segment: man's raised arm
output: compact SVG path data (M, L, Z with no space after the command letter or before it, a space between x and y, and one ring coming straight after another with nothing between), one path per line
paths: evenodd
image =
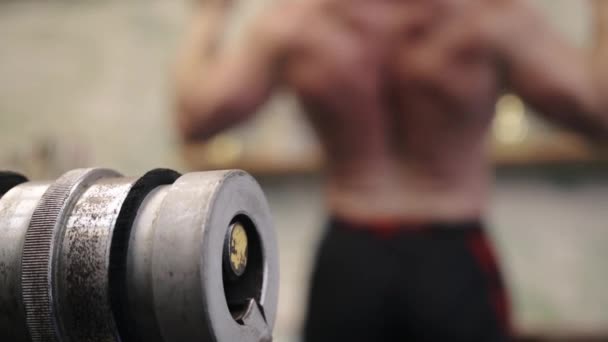
M594 50L584 51L575 47L554 31L541 15L531 8L526 2L519 0L512 0L507 20L511 22L503 32L499 48L499 54L506 69L506 77L509 84L531 105L542 114L557 123L580 132L593 139L608 140L608 34L606 33L608 24L608 0L597 0L592 3L596 15L595 19L598 46Z
M247 32L247 37L238 47L228 52L220 47L219 42L224 31L231 6L222 0L203 4L195 18L191 30L182 50L178 57L176 73L176 95L175 102L178 127L183 138L188 141L205 139L246 118L267 100L276 82L276 70L279 52L273 41L264 38L255 28Z

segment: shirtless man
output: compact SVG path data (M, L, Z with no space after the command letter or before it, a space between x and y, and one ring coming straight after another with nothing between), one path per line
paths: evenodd
M288 87L297 95L320 139L326 155L326 197L332 217L314 271L305 334L305 341L508 341L510 334L509 307L495 261L481 223L493 174L488 157L488 137L498 94L507 86L549 119L597 139L608 139L608 12L605 0L595 2L599 31L604 33L603 42L591 55L574 47L553 31L527 0L307 0L282 3L263 15L249 29L247 38L237 51L222 50L218 44L231 3L220 0L203 4L177 71L177 123L185 140L203 140L251 116L277 87Z

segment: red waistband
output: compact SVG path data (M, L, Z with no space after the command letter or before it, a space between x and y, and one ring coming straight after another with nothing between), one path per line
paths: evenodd
M481 220L475 219L465 221L451 222L444 222L417 220L389 219L377 219L365 221L345 219L341 217L334 216L330 221L332 226L339 227L350 230L357 230L373 232L381 237L391 237L399 233L410 232L420 232L441 230L476 229L482 228Z

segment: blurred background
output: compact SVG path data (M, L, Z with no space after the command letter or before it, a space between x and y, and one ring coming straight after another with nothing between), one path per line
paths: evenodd
M293 98L287 93L278 93L256 119L203 145L183 146L178 139L171 118L171 70L177 46L186 28L193 4L186 0L16 1L0 0L0 168L20 171L35 179L53 178L69 169L82 166L107 166L129 174L138 174L159 166L186 171L216 168L242 168L254 174L262 184L271 206L279 236L281 256L281 291L278 323L275 332L277 341L297 341L307 290L309 272L325 217L319 171L322 159L311 130L301 128L306 125ZM549 126L536 117L516 96L505 94L497 104L494 131L494 158L497 175L491 210L487 218L505 270L515 307L517 329L527 334L537 335L581 334L594 335L608 332L608 167L606 152L572 135ZM584 1L558 0L537 0L538 4L561 32L580 46L591 45L589 9ZM236 41L243 24L274 0L250 0L237 3L226 40Z

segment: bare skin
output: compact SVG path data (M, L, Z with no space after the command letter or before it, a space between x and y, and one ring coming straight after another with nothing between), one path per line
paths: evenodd
M221 1L204 4L179 62L177 77L178 126L186 140L203 140L251 116L277 87L287 87L295 93L306 110L326 153L328 206L333 214L356 220L443 221L466 220L480 217L485 209L491 177L487 149L488 135L498 94L506 87L511 88L546 117L594 138L608 138L608 33L608 6L601 0L596 3L598 33L603 42L592 53L575 49L554 31L526 0L308 0L280 5L260 18L248 31L249 36L237 51L224 51L216 45L231 3Z

